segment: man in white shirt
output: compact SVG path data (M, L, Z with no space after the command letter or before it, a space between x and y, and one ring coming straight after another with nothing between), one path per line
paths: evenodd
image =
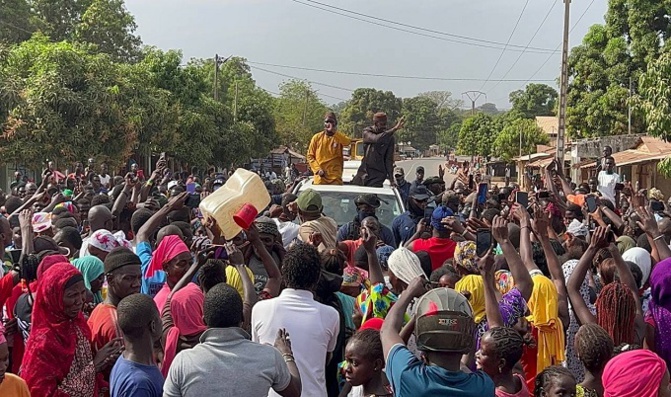
M297 243L286 254L282 267L283 280L287 288L283 290L279 297L258 302L254 307L252 313L252 341L271 344L275 341L278 330L284 328L291 335L293 352L301 377L303 396L320 397L327 397L325 370L326 365L330 360L335 347L340 326L339 313L333 308L314 301L313 292L320 278L321 271L320 256L313 246L303 243ZM270 391L269 396L278 396L274 392Z
M598 177L598 190L604 198L610 200L617 208L616 195L616 186L620 181L620 176L614 172L615 164L613 157L607 157L604 162L605 170L599 172Z

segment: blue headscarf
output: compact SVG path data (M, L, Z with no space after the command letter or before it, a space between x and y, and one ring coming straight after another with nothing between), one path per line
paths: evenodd
M436 231L444 232L448 230L442 223L443 219L454 215L453 211L449 208L441 205L437 207L433 212L431 218L431 225Z
M90 292L91 289L91 282L100 277L104 272L104 264L99 258L90 255L73 261L73 265L82 273L85 286ZM101 291L97 291L94 295L94 304L100 304L103 300Z

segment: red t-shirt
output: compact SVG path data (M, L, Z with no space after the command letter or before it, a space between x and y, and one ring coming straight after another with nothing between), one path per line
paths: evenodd
M432 266L432 271L433 271L442 266L446 260L453 258L456 246L456 244L453 240L446 238L432 237L426 240L420 239L413 241L411 248L412 252L425 251L430 255Z
M91 330L92 336L92 345L94 353L96 352L109 342L119 336L117 330L117 322L116 307L105 303L101 303L94 308L88 321L88 325Z

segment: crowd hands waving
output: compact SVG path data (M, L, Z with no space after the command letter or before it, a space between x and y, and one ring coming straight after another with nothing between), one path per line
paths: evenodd
M405 181L403 169L364 172L363 183L375 187L387 178L400 190L407 184L406 210L389 225L381 224L375 214L380 201L372 194L356 198L357 218L341 226L326 215L319 192L309 189L297 195L268 183L273 202L247 229L227 241L213 218L203 217L195 204L225 183L227 174L170 173L163 155L148 179L136 166L120 178L77 166L67 177L49 165L39 186L17 183L4 199L0 235L8 248L0 290L4 326L0 333L0 396L204 396L208 395L355 396L671 396L668 367L671 362L671 298L671 216L659 190L637 191L626 183L613 197L599 192L611 179L601 177L595 186L572 186L553 161L530 193L513 186L480 188L480 181L466 163L448 189L442 166L437 176L424 179L424 168L413 182ZM378 114L375 127L367 131L366 143L379 146L404 124L402 120L390 130ZM335 116L327 115L324 136L337 140ZM335 168L316 169L315 175L326 182Z

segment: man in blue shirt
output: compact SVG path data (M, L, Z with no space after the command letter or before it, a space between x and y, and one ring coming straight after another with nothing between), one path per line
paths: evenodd
M153 300L149 296L140 294L133 294L121 300L117 308L118 326L123 335L125 349L113 367L110 378L110 397L162 397L164 378L154 361L152 348L155 342L161 338L162 326L158 310Z
M414 187L410 190L407 211L395 218L392 224L392 229L396 242L401 246L413 236L416 230L416 227L419 222L425 215L425 211L428 201L431 196L427 188L422 185Z
M411 183L405 179L405 170L401 167L397 167L394 172L394 177L400 194L403 201L404 205L408 206L407 205L409 194L411 187Z
M430 284L424 277L417 277L411 283L388 313L381 330L381 337L386 365L386 374L393 388L395 397L451 396L458 397L493 397L495 392L494 382L482 371L471 373L461 369L461 356L473 348L475 327L471 308L466 297L451 289L441 288L428 291ZM417 303L415 335L418 349L423 352L424 361L420 361L406 346L399 334L407 307L416 298L420 298Z

